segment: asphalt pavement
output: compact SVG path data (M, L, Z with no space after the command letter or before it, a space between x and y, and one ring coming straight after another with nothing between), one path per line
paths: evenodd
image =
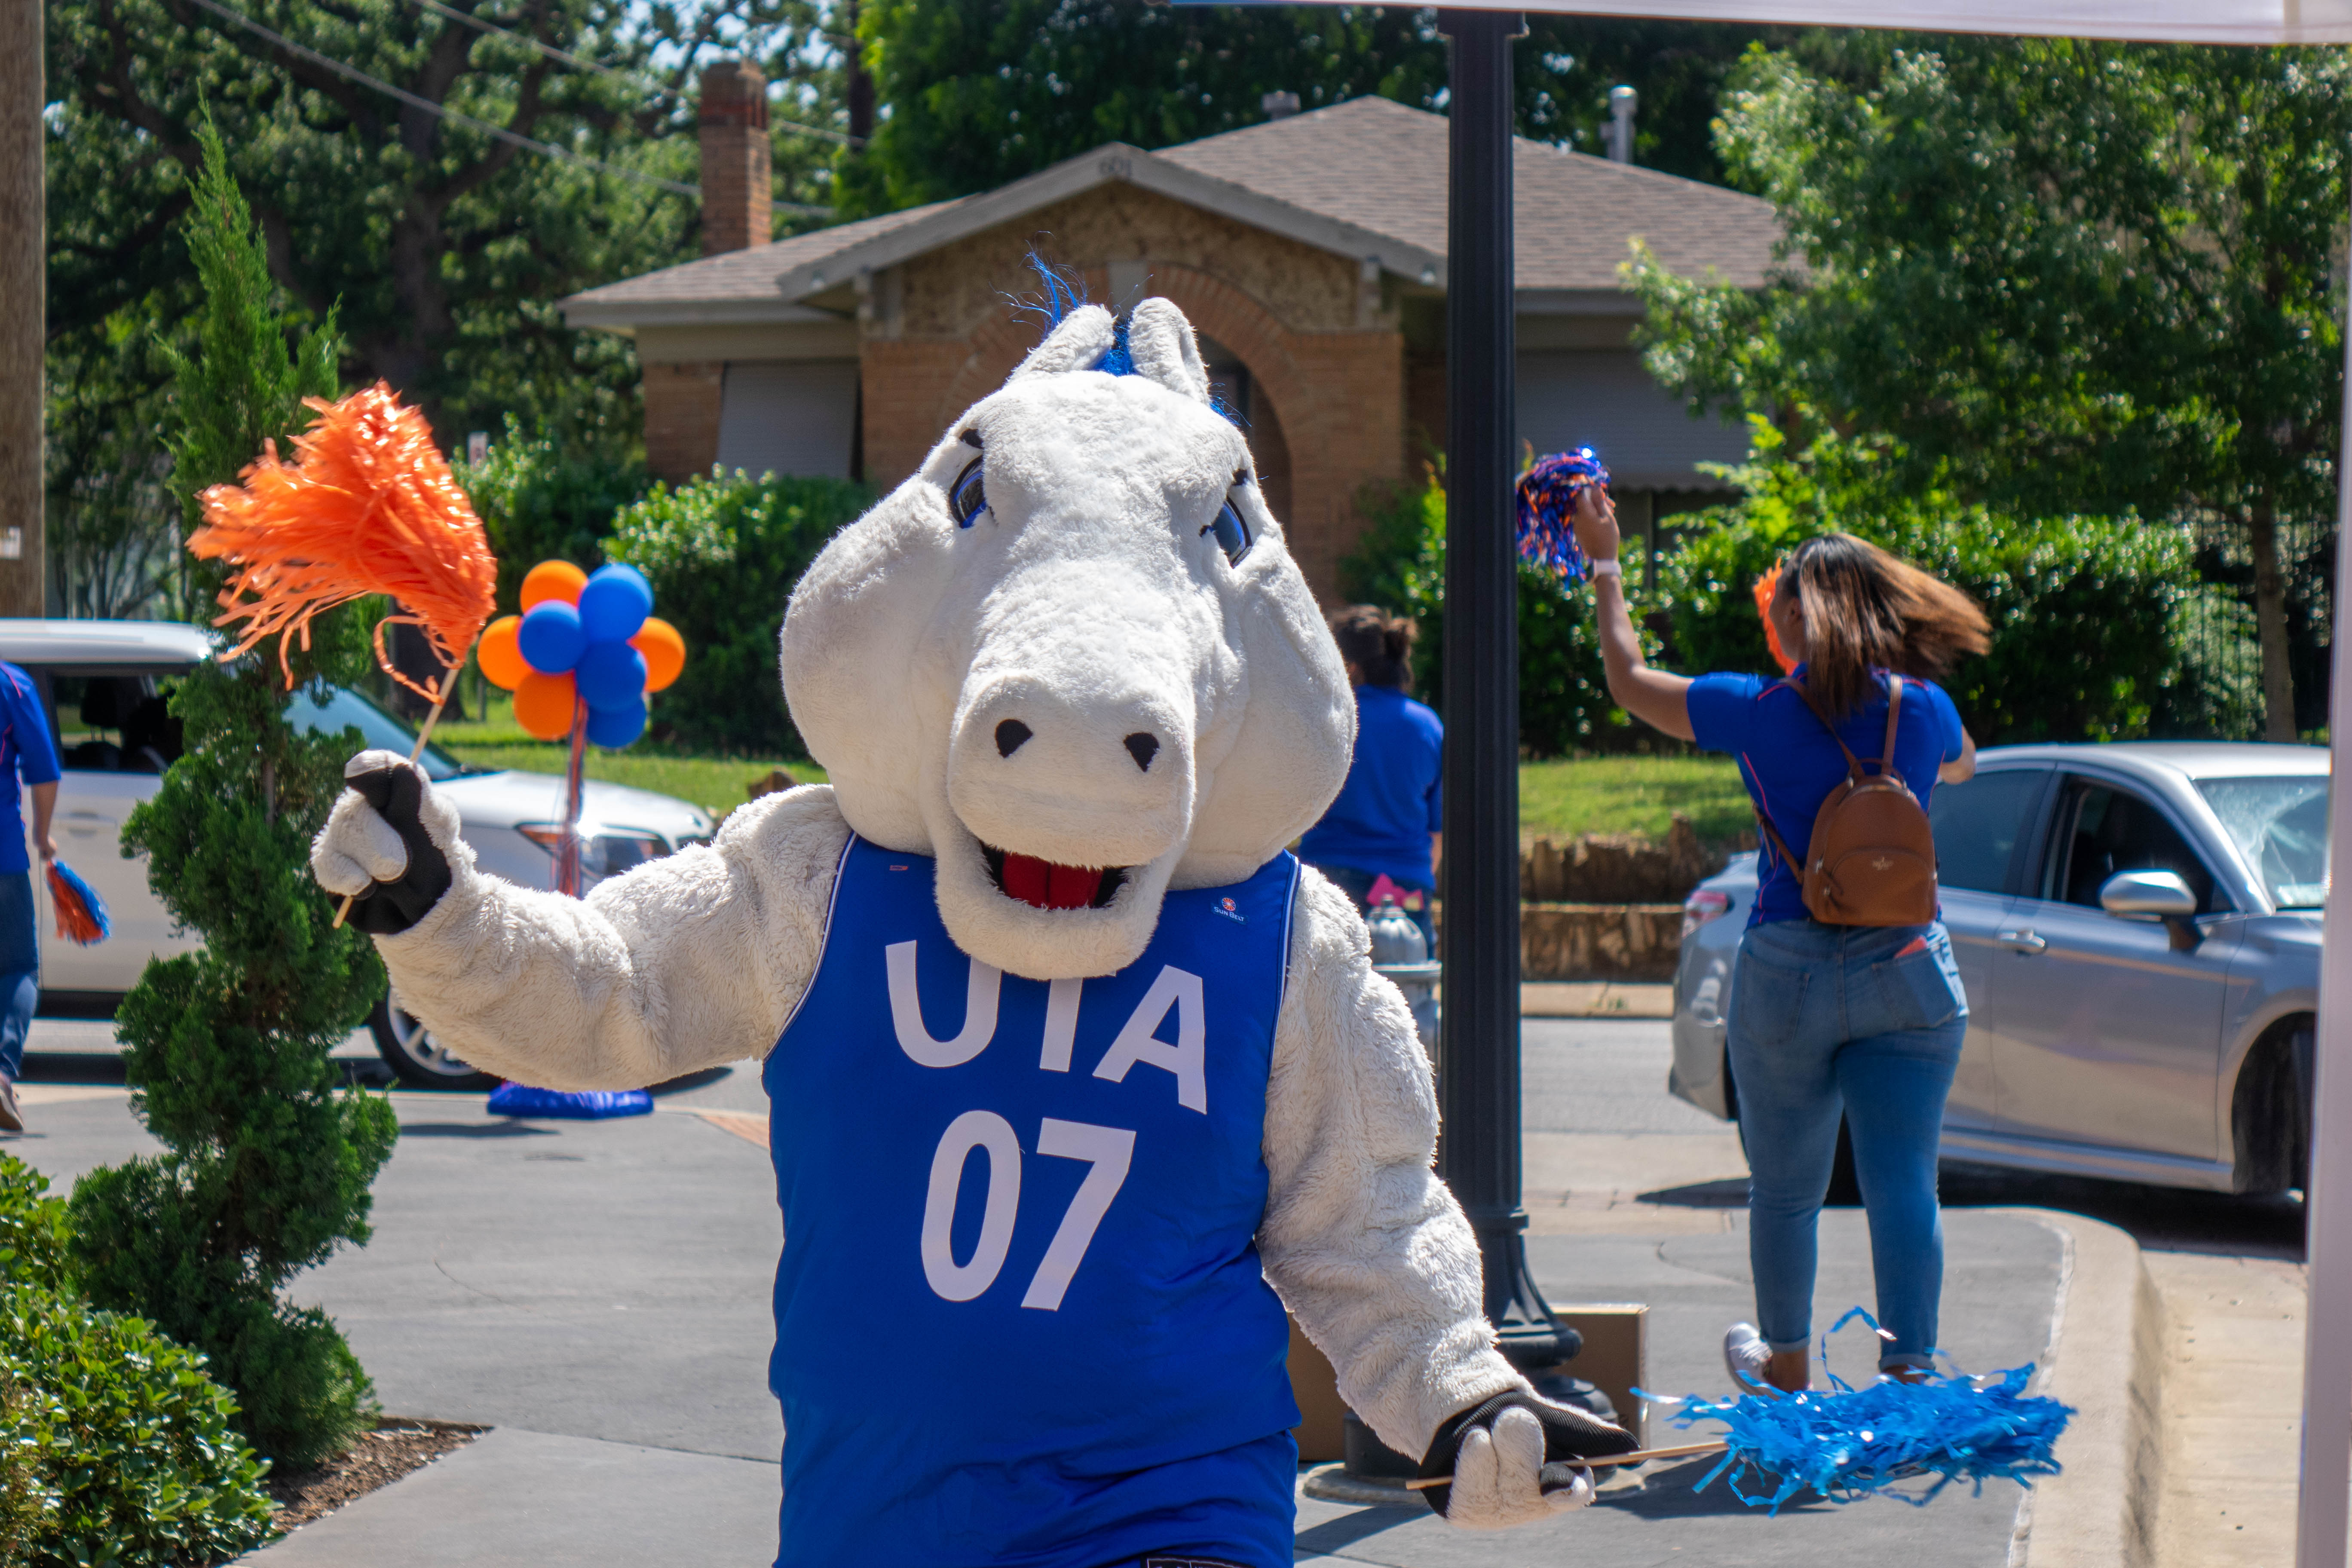
M375 1188L374 1239L298 1281L291 1294L333 1314L373 1377L385 1411L492 1426L480 1440L255 1554L268 1567L528 1563L553 1568L768 1563L772 1556L781 1426L764 1389L771 1278L780 1243L756 1071L747 1064L667 1089L654 1116L602 1123L511 1123L487 1116L481 1096L394 1092L404 1136ZM1529 1256L1537 1278L1556 1303L1642 1300L1652 1307L1649 1386L1663 1393L1724 1393L1719 1337L1750 1305L1738 1142L1721 1124L1667 1098L1663 1023L1528 1019L1525 1037ZM1951 1489L1924 1508L1888 1500L1792 1504L1774 1518L1743 1506L1697 1461L1654 1469L1577 1516L1496 1536L1456 1532L1420 1509L1301 1501L1299 1559L1433 1568L1450 1564L1803 1564L1902 1561L1907 1568L2001 1568L2030 1521L2015 1485ZM1958 1211L1948 1215L1944 1342L1972 1371L2019 1365L2044 1354L2062 1284L2063 1236L2028 1215ZM27 1068L32 1132L6 1146L61 1182L151 1144L131 1113L100 1026L41 1023ZM1861 1212L1825 1214L1816 1330L1872 1296ZM1830 1366L1858 1379L1875 1359L1856 1329L1831 1347ZM358 1038L342 1054L362 1069L369 1051Z

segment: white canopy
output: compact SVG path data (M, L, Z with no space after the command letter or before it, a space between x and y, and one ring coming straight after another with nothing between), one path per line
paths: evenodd
M2352 43L2352 0L1449 0L1455 8L1747 23L1888 27L1924 31L2248 45Z

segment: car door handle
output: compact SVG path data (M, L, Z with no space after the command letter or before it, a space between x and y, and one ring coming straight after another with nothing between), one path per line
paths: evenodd
M2048 947L2048 942L2028 928L1996 931L1996 940L2021 954L2029 955L2041 953Z

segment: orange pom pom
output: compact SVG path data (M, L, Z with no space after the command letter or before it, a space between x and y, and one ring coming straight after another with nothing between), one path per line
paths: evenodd
M1784 653L1771 619L1771 606L1784 567L1777 563L1754 585L1754 598L1759 616L1762 619L1770 654L1784 674L1793 671L1794 662Z
M686 649L682 636L672 625L657 617L647 617L639 632L628 641L644 658L647 666L646 691L657 692L673 684L682 671L686 657Z
M587 579L587 573L569 562L550 559L536 565L525 575L520 594L520 606L526 612L539 603L551 599L576 604Z
M320 416L295 443L296 462L280 461L274 442L241 476L244 484L214 486L199 497L206 521L187 546L199 558L226 558L237 568L220 598L225 611L215 625L246 622L234 658L274 634L290 688L288 642L299 633L309 647L308 624L317 615L362 596L383 594L399 601L403 620L420 626L446 668L458 666L493 611L496 565L479 521L436 447L425 417L381 383L333 403L305 400ZM424 690L392 669L377 626L378 662L405 686Z
M563 740L570 735L575 713L575 681L572 674L551 675L531 671L516 686L513 708L515 721L527 733L541 741Z
M532 670L521 655L519 645L520 616L507 616L490 623L482 635L478 650L478 665L485 679L500 689L514 691Z

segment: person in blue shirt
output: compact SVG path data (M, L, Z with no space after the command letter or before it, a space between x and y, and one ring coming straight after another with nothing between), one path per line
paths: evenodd
M27 852L21 796L31 800L31 845L44 871L58 855L50 832L61 766L38 689L26 670L0 662L0 779L8 781L0 790L0 1131L22 1131L26 1122L14 1087L20 1073L26 1038L37 1000L38 953L32 879L33 855Z
M1576 538L1596 563L1597 623L1611 695L1632 715L1669 734L1735 756L1763 827L1757 897L1736 963L1726 1044L1750 1169L1750 1248L1758 1322L1733 1325L1724 1352L1736 1384L1793 1392L1807 1389L1818 1215L1830 1181L1841 1117L1847 1122L1871 1236L1885 1375L1916 1379L1934 1365L1943 1263L1937 1179L1941 1116L1960 1055L1969 1011L1945 926L1837 926L1811 919L1801 896L1801 869L1822 803L1849 774L1848 748L1866 763L1883 760L1894 676L1902 679L1892 767L1925 808L1937 784L1972 776L1975 748L1949 698L1932 679L1990 644L1985 615L1967 595L1860 539L1836 532L1804 541L1781 565L1768 618L1789 677L1714 672L1693 679L1647 668L1625 605L1613 510L1590 489L1577 504Z
M1332 613L1328 621L1353 689L1359 714L1355 745L1345 784L1325 816L1300 839L1299 854L1369 912L1370 890L1383 874L1399 888L1402 905L1420 925L1433 957L1435 950L1432 916L1437 860L1442 849L1442 721L1433 711L1407 695L1416 624L1371 605L1354 605Z

